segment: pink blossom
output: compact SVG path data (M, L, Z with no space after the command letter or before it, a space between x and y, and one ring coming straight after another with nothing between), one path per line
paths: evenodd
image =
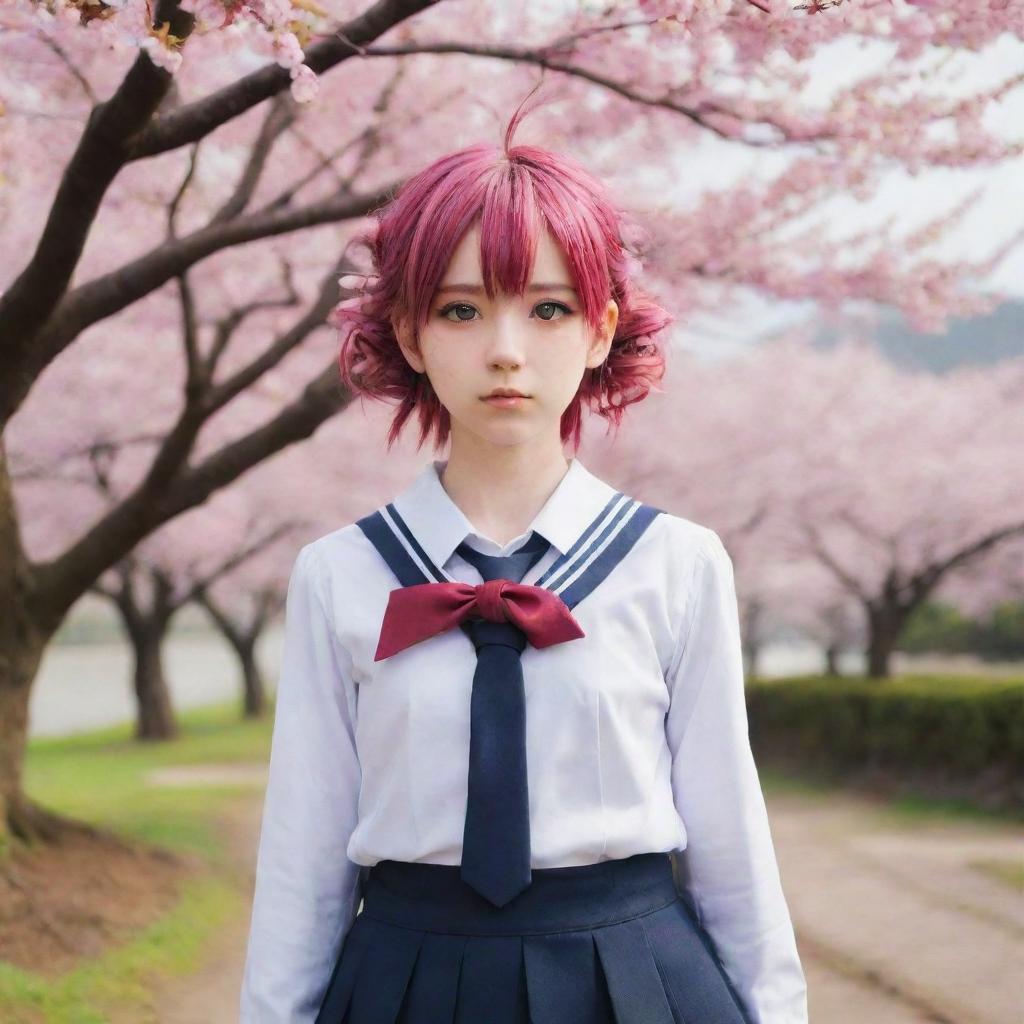
M193 11L199 23L210 29L222 28L225 24L228 13L222 0L193 0Z
M161 44L155 37L150 36L140 42L140 48L145 50L154 64L173 74L178 71L182 63L182 54L178 51L169 49Z
M275 37L273 44L274 59L282 67L292 69L303 63L304 55L300 44L294 33L286 32Z
M292 81L291 86L291 93L297 102L302 103L311 102L319 92L319 79L311 69L306 64L301 64L291 70Z

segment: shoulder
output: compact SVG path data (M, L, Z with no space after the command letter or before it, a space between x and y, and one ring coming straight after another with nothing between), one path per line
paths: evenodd
M674 635L679 639L685 635L694 617L697 607L719 595L732 593L735 585L732 560L720 536L713 528L682 516L664 512L661 527L663 550L659 553L663 561L669 606L671 610Z
M328 611L338 608L348 608L354 603L358 604L381 586L390 586L390 577L383 573L380 557L356 522L335 529L308 542L297 553L292 572L292 586L306 587L314 592Z
M371 661L381 621L394 581L384 562L356 522L331 531L305 544L298 552L292 578L315 593L338 643L355 661L354 677L358 683L362 677L357 666Z
M696 573L710 563L731 562L730 557L718 533L712 528L680 515L663 511L659 517L663 542L667 545L671 559L679 568Z
M335 529L309 542L300 549L296 562L305 566L326 584L340 577L350 579L377 567L376 551L356 522Z

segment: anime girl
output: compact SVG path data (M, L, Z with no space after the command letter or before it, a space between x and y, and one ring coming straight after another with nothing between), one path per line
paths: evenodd
M424 439L450 447L386 506L301 548L292 575L241 1007L242 1024L807 1024L806 989L748 736L733 565L714 530L621 493L575 457L585 407L617 425L629 404L642 400L665 372L661 337L672 318L635 285L622 215L600 182L566 156L513 141L518 110L500 148L480 143L444 156L409 179L377 219L369 239L375 270L362 293L336 310L342 377L355 394L397 402L388 448L414 413Z

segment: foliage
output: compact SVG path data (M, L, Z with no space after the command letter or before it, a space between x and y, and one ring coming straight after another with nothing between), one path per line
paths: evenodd
M909 676L885 680L816 677L753 681L747 689L751 740L756 757L766 765L893 794L917 793L934 797L968 798L987 808L999 808L1024 818L1024 679L993 680L959 677Z

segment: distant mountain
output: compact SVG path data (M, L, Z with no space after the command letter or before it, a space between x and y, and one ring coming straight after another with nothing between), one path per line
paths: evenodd
M989 365L1004 360L1024 355L1024 301L1011 301L1003 304L987 316L968 319L952 319L945 335L930 335L909 329L900 313L886 314L873 334L876 344L895 364L908 369L916 369L940 374L964 364ZM832 348L839 338L833 331L821 331L812 344L820 348Z

